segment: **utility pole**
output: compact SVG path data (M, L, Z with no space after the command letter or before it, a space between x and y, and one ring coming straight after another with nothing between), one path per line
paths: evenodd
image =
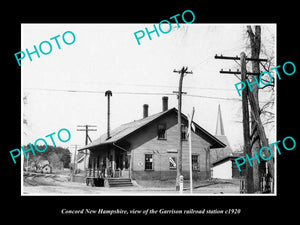
M181 135L182 129L181 115L182 99L182 85L185 74L192 74L192 70L191 72L187 71L188 69L188 67L182 67L182 69L178 71L174 69L173 72L175 73L179 73L180 75L179 81L178 98L178 132L179 130L178 139L179 137L178 146L177 167L176 186L176 191L179 191L180 189L180 178L182 175L182 139Z
M75 145L71 145L70 144L69 149L74 147L74 152L73 165L74 165L73 168L73 175L77 174L76 173L76 165L77 159L76 161L77 149L78 145L76 143Z
M68 149L70 150L70 149L74 147L73 165L73 169L72 174L70 170L70 173L71 181L74 181L74 177L76 174L77 160L76 161L77 149L78 145L76 144L74 145L69 145Z
M91 127L97 127L97 125L77 125L77 127L83 127L86 129L77 129L77 131L85 131L85 145L88 145L88 141L89 139L91 143L92 141L88 134L88 131L97 131L97 129L88 129ZM84 166L85 172L87 172L86 169L86 163L87 153L87 149L85 149L84 158Z
M191 128L192 126L194 114L195 110L193 106L193 108L192 114L190 117L188 114L189 124L189 128L188 132L189 136L189 160L190 166L189 164L190 176L190 194L193 194L193 185L192 168L192 128Z
M250 140L249 116L248 99L248 88L246 88L242 90L242 100L243 120L243 127L244 147L244 154L251 155L252 155L251 151ZM254 192L253 185L253 170L249 163L247 163L246 166L246 189L247 193L252 193ZM241 81L245 83L246 83L246 75L247 71L246 70L246 56L244 52L242 52L240 56L241 68Z
M253 93L246 88L242 90L243 122L244 146L244 153L252 157L252 149L254 141L250 141L252 136L252 139L257 128L258 131L258 135L264 146L269 146L266 137L263 126L260 119L258 100L256 100ZM240 60L241 65L241 71L225 71L221 70L220 73L225 74L233 74L237 77L237 74L241 74L241 81L245 83L248 76L260 76L260 71L256 69L255 71L251 72L246 72L246 61L259 62L263 62L261 61L267 62L267 59L252 58L247 58L244 52L242 52L240 57L216 56L214 57L217 59L227 59L237 61L235 60ZM260 175L253 173L253 167L246 163L246 187L247 193L253 193L257 191L255 183L259 182ZM251 129L252 131L250 136L249 118L248 99L251 107L252 125ZM254 129L253 123L256 124Z
M84 129L77 129L77 131L85 131L85 145L89 144L88 143L88 141L89 139L91 143L92 141L88 134L88 131L97 131L97 129L88 129L91 127L97 127L97 125L77 125L77 127L84 127Z

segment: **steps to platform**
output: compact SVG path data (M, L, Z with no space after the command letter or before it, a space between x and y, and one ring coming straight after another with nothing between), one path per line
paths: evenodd
M108 187L120 187L133 186L131 179L127 178L108 178L106 179L107 181Z

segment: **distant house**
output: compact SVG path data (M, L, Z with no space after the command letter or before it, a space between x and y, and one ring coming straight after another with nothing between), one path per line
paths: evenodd
M111 131L107 132L91 143L78 150L81 151L88 149L90 153L88 163L89 172L95 177L111 178L124 177L137 180L143 179L152 180L150 179L162 180L175 179L177 166L178 132L178 110L175 108L168 109L168 98L163 96L163 111L150 116L148 116L148 105L144 105L143 118L129 123L124 124ZM194 179L206 179L210 178L211 163L210 162L210 150L216 148L220 149L226 146L222 141L202 128L197 123L193 122L194 128L192 132L192 167ZM187 130L188 124L187 116L181 114L182 119L181 132L183 151L182 163L184 179L189 179L189 159Z
M85 159L84 155L85 157L85 154L81 152L80 152L76 155L76 170L79 171L83 171L85 170L84 165L85 167L85 162L84 162L86 159L87 162L88 158Z
M234 155L226 156L223 158L218 160L213 163L212 164L212 176L213 178L226 179L239 178L245 175L245 164L241 166L241 171L239 171L235 162L235 159L239 157L241 157L242 154L237 155L237 154Z
M211 157L212 173L212 177L214 178L225 179L240 178L239 177L244 175L244 171L245 169L246 168L242 167L242 171L240 173L239 171L234 160L242 155L242 153L237 153L233 151L227 138L225 134L220 105L218 107L217 123L216 128L215 137L222 141L227 146L224 148L216 148L211 150Z

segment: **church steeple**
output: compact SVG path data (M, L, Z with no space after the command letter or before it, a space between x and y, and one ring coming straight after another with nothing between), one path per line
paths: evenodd
M225 135L223 124L220 105L219 103L218 107L218 111L217 122L215 135L218 136Z

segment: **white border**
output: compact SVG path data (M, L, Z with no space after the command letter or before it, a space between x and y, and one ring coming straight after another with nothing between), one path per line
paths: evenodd
M23 194L23 174L24 156L25 155L21 154L21 196L100 196L98 197L105 196L163 196L192 196L190 197L199 196L243 196L241 197L248 196L277 196L277 151L274 151L275 155L274 156L274 182L275 180L274 187L274 193L270 194L194 194L196 193L190 194L179 194L181 193L175 194L162 193L152 194L117 194L119 193L113 194L52 194L54 193L46 194ZM198 25L214 25L218 26L237 25L252 25L250 26L257 25L275 25L275 44L274 48L275 52L275 66L277 66L277 23L220 23L192 23ZM24 108L23 99L23 75L22 77L23 72L22 65L21 68L21 143L23 146L23 136L24 132L23 125L23 112ZM273 76L275 77L275 135L275 140L277 140L277 76ZM103 23L79 23L82 24L91 24L96 25L94 24L109 25L125 25L116 23L112 24ZM24 31L21 22L21 49L23 49L22 46L23 46L22 35ZM78 23L72 23L73 26ZM191 26L192 24L184 24ZM33 23L25 23L28 24L35 24ZM52 24L51 22L46 24ZM125 24L127 25L131 23ZM139 23L134 23L137 24ZM98 187L93 187L96 188Z

